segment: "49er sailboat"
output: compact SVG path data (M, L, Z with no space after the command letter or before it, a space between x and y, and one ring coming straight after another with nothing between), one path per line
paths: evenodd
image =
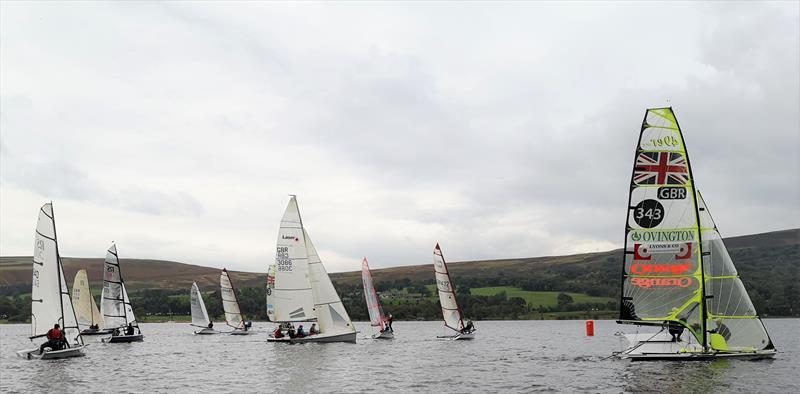
M619 323L661 327L661 331L625 335L631 346L618 353L618 357L635 360L675 359L692 360L723 358L744 358L755 359L773 357L776 350L745 289L701 194L697 191L682 133L671 107L646 110L635 155L627 213Z

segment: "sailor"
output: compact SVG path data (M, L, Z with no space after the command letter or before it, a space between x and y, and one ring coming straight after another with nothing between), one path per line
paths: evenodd
M53 350L59 350L63 347L66 342L65 338L64 333L60 328L59 324L54 324L54 327L47 332L46 336L48 340L40 346L39 355L43 353L45 347L49 347Z
M469 319L467 323L465 326L461 331L461 333L469 333L473 331L474 330L474 326L472 321L470 320Z
M319 334L319 332L316 327L316 324L314 323L312 323L312 325L310 328L308 336L309 335L314 335Z
M252 326L252 322L250 321L246 321L243 326L244 327L244 331L248 331L251 327Z
M207 327L210 329L213 329L213 322L210 321Z
M671 336L672 342L680 342L680 337L684 331L684 327L680 324L672 321L666 321L668 331Z
M295 330L293 324L290 323L288 328L287 333L290 338L295 338Z
M282 327L278 326L273 333L273 337L276 338L283 338L284 336L284 335L281 330L281 328Z
M393 322L393 317L391 313L390 313L387 318L387 323L389 331L391 331L393 332L392 324Z
M129 323L125 331L125 335L134 335L134 328L132 325L132 323Z
M297 330L296 337L301 338L305 337L306 335L306 334L303 328L303 324L299 325L299 326Z
M97 324L93 324L91 325L90 325L89 329L95 330L99 329L99 325Z

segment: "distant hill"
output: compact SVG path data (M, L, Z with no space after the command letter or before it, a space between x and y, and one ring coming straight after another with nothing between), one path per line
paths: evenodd
M457 262L448 262L454 280L461 289L508 286L528 291L551 291L577 293L600 297L618 297L622 250L572 255ZM757 309L775 315L800 315L798 272L800 265L800 228L759 234L727 238L725 242ZM188 289L193 281L197 281L201 288L210 290L218 287L219 269L161 260L122 259L124 277L130 290L157 289L175 291ZM399 289L434 283L432 264L373 269L372 275L378 289ZM0 295L11 295L29 292L31 277L31 257L0 257ZM86 268L93 283L100 283L103 260L98 258L64 258L65 273L70 284L77 269ZM347 302L359 302L361 279L360 271L330 274L333 280ZM230 271L239 288L249 287L263 288L266 274Z

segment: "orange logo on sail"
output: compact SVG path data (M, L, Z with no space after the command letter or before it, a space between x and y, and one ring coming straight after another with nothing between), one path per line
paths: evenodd
M631 273L636 275L657 274L668 274L679 275L685 273L690 270L692 266L690 263L680 264L648 264L634 263L631 267Z
M681 278L632 278L631 283L636 286L643 288L662 287L679 287L686 288L692 284L692 278L688 277L683 277Z

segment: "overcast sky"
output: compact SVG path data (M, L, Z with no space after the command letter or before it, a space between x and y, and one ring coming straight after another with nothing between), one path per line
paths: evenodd
M304 222L329 271L357 270L364 255L374 267L431 263L434 243L440 242L448 261L553 255L621 248L633 155L644 111L649 107L673 106L684 132L696 180L724 237L800 227L800 10L797 2L696 4L686 3L347 3L20 3L0 2L0 254L31 256L38 206L53 199L63 256L101 257L114 240L122 257L167 259L194 264L261 272L273 261L278 225L290 193L297 194Z

